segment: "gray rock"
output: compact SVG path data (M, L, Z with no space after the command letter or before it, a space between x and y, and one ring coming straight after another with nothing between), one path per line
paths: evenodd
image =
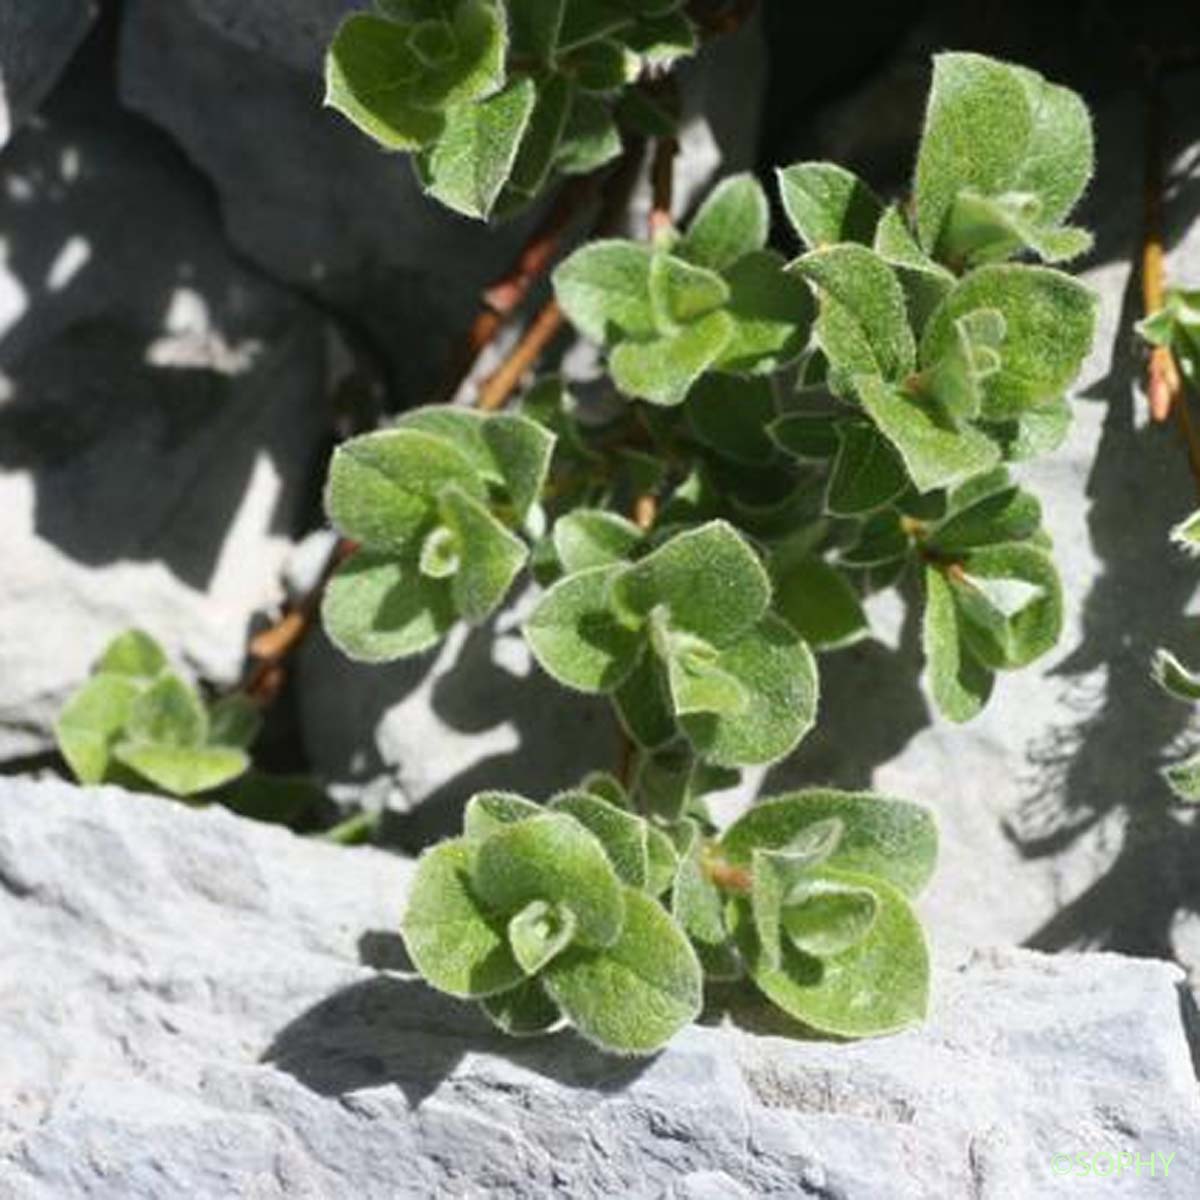
M240 669L249 621L281 597L279 575L293 536L310 517L317 453L329 427L324 397L324 324L311 308L235 260L224 242L204 184L159 132L118 109L103 62L91 60L74 72L38 122L13 140L0 164L0 226L6 231L0 269L0 553L6 566L0 575L0 760L36 753L50 746L49 725L106 640L127 626L142 625L189 665L217 682L232 682Z
M357 4L328 0L191 1L173 4L135 0L126 7L120 86L124 101L168 130L217 186L228 234L243 252L282 280L309 291L342 314L388 367L396 394L407 403L422 402L442 380L453 347L474 313L481 290L507 267L538 214L493 229L457 216L421 195L406 159L383 153L337 114L322 107L321 58L341 14ZM747 30L705 56L705 65L687 75L688 112L679 188L682 208L719 169L737 169L751 162L763 74L761 52L753 30Z
M0 147L7 142L15 130L37 107L48 94L94 20L96 8L92 0L0 0Z
M1122 1178L1122 1196L1194 1197L1200 1118L1176 967L1110 955L977 954L937 972L934 1016L924 1028L880 1041L844 1045L788 1039L756 1009L686 1029L653 1061L611 1059L567 1033L535 1042L504 1041L470 1008L434 994L411 975L394 932L410 864L377 851L334 848L229 816L120 792L0 780L0 950L12 985L0 991L0 1034L6 1047L0 1125L0 1188L21 1200L105 1197L418 1197L533 1196L728 1197L808 1194L862 1200L1058 1197L1064 1185L1051 1171L1052 1154L1176 1154L1167 1176Z

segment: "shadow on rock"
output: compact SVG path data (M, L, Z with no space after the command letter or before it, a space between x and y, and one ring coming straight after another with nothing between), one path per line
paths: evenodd
M475 1005L442 995L416 977L382 974L345 987L299 1015L277 1034L260 1059L295 1077L304 1087L324 1096L341 1096L363 1089L394 1085L402 1090L410 1106L417 1106L460 1068L466 1056L492 1055L568 1086L606 1093L622 1091L645 1070L650 1060L630 1060L606 1054L566 1031L531 1040L513 1039L497 1031Z

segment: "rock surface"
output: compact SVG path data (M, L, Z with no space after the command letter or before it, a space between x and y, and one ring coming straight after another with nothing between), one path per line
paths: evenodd
M51 745L49 725L106 640L129 625L139 624L206 677L228 683L240 670L249 620L280 597L280 571L293 537L310 520L317 453L327 435L323 322L305 303L240 264L225 244L204 183L157 130L118 109L103 45L61 87L37 124L19 133L0 160L0 468L0 609L0 760L37 753Z
M95 16L95 4L89 0L0 0L0 147L7 142L15 130L36 108L50 91L69 59L85 36Z
M730 1197L801 1194L864 1200L1042 1197L1064 1194L1050 1164L1053 1153L1176 1153L1167 1178L1122 1178L1121 1195L1192 1198L1200 1185L1200 1114L1175 967L1111 955L1059 956L1000 950L938 969L934 1015L925 1028L881 1041L844 1045L789 1040L769 1031L761 1014L686 1029L653 1061L610 1059L567 1034L532 1042L503 1041L468 1007L438 996L410 975L394 932L410 864L377 851L333 848L216 812L119 792L4 780L0 782L0 947L7 983L0 991L0 1191L15 1200L324 1197Z
M168 130L217 187L227 231L239 249L277 277L316 295L342 313L390 365L394 390L403 403L421 403L442 379L452 347L472 317L481 289L507 267L537 214L494 228L456 216L421 195L407 159L384 153L333 111L322 107L321 57L341 14L364 5L343 0L252 0L189 0L185 3L131 0L126 10L120 86L125 102ZM688 113L678 188L682 208L719 169L738 169L752 162L763 73L761 48L752 29L705 53L704 65L684 74Z

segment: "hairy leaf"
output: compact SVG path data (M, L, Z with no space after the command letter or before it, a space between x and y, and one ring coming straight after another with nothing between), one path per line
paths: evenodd
M539 980L529 978L514 988L481 998L480 1006L489 1019L503 1032L511 1036L521 1037L538 1036L551 1031L563 1021L561 1012L550 998Z
M569 906L561 902L552 904L542 900L532 900L509 920L507 931L509 942L514 957L527 975L533 976L571 943L575 935L577 924L575 914Z
M962 723L978 715L989 699L994 685L994 674L976 656L965 640L962 622L950 582L938 566L928 566L925 572L926 600L923 621L923 647L931 693L940 712L949 720Z
M103 781L109 768L112 746L127 722L132 704L139 691L139 685L134 679L117 674L100 674L89 679L70 699L55 723L55 734L59 749L78 781L84 784L96 784Z
M457 612L470 623L480 623L499 605L528 557L527 547L489 513L485 507L462 491L457 485L450 484L439 495L439 507L445 524L454 532L461 556L461 562L450 583L452 595Z
M603 239L588 243L573 253L552 273L555 294L569 320L590 339L598 343L613 342L618 336L653 337L657 332L650 294L651 249L646 245L629 241Z
M723 179L708 195L693 219L686 233L673 249L676 254L712 271L724 272L745 255L763 249L767 241L769 222L769 209L765 193L751 174L743 173Z
M737 372L771 372L795 359L806 346L813 317L814 307L810 291L803 281L787 273L784 259L772 250L759 250L744 255L725 272L731 294L724 310L733 322L732 333L715 364L722 370Z
M830 476L825 499L825 508L832 515L846 517L862 515L885 506L907 488L909 483L903 464L889 444L868 422L842 421L836 426L839 448Z
M167 658L158 643L146 633L133 629L122 633L110 641L92 670L98 675L113 675L125 677L140 683L152 681L167 668Z
M621 392L628 396L666 407L681 404L698 378L718 360L734 335L734 322L726 312L717 309L683 327L678 332L645 341L626 341L617 345L610 356L609 365L613 380Z
M774 609L816 650L833 650L855 643L870 635L869 625L858 594L841 572L818 557L806 556L781 564L774 572Z
M176 796L190 796L212 790L237 778L249 768L250 760L243 750L231 747L171 744L132 740L118 743L113 750L114 758L163 791Z
M648 869L647 828L645 821L598 796L582 791L568 791L553 798L549 803L550 810L567 813L596 836L604 848L621 882L637 887L646 887Z
M777 171L784 209L795 230L808 248L816 249L836 243L853 242L870 245L883 208L881 201L868 186L844 168L828 162L802 162Z

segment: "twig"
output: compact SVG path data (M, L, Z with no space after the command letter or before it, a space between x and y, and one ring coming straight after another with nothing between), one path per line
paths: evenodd
M249 654L252 664L238 690L251 700L262 706L268 705L277 697L286 679L286 662L302 644L315 622L325 586L337 567L357 549L357 544L344 538L336 543L315 585L293 605L289 605L275 623L252 638L249 647Z
M649 236L652 243L673 226L674 164L679 148L678 140L673 137L664 137L657 140L651 168L651 185L652 197L648 222Z
M502 408L519 384L527 371L533 367L563 326L564 317L556 301L552 299L542 307L513 350L497 370L483 382L475 405L483 411L495 411Z
M1149 50L1145 56L1145 129L1144 224L1141 268L1144 315L1148 316L1162 308L1166 299L1166 275L1163 227L1164 167L1163 103L1159 61ZM1151 350L1147 372L1147 390L1151 419L1156 422L1166 421L1173 413L1185 447L1193 480L1200 496L1200 440L1190 410L1188 399L1174 355L1169 346L1154 346Z

